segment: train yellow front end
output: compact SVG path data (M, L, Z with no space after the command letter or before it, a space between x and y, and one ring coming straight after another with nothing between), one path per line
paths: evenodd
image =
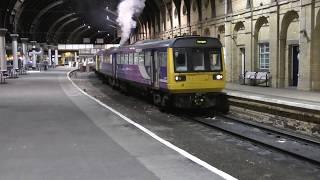
M208 108L215 107L217 110L225 112L229 110L226 96L223 92L226 84L226 76L225 65L223 57L223 50L220 42L213 46L213 43L207 42L207 39L193 38L192 46L187 44L191 41L185 43L181 42L181 44L185 44L177 47L168 48L167 53L168 88L170 95L171 102L175 107L188 108Z

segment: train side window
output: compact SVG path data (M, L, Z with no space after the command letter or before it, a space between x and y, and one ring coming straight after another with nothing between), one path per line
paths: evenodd
M137 65L138 65L139 61L139 53L134 53L134 64Z
M176 48L174 53L175 59L175 65L176 71L187 71L188 69L187 58L186 54L186 50L182 48Z
M134 57L133 53L130 53L129 56L129 63L130 65L134 64Z
M113 60L113 55L111 53L109 60L109 64L113 64L112 58Z
M103 58L103 55L100 55L98 58L100 62L105 62Z
M120 58L120 64L124 64L124 54L121 53Z
M124 64L128 64L129 58L129 56L127 52L124 57L125 57L124 62Z
M158 54L159 58L161 67L166 67L167 65L167 53L165 52L159 52L159 56Z
M139 65L144 65L144 60L145 56L144 58L144 52L140 52L139 55Z
M149 51L148 50L145 54L145 66L151 66L151 52Z
M121 61L120 54L117 54L117 60L116 58L117 64L121 64Z
M110 64L110 56L106 55L104 55L104 59L105 63Z

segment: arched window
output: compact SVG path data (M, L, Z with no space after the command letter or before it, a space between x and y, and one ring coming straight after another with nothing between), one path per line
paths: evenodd
M174 13L174 17L177 18L178 18L178 13L177 8L175 8Z
M183 15L187 15L187 10L186 5L183 5Z
M197 10L197 1L195 0L193 0L192 4L192 8L194 12Z

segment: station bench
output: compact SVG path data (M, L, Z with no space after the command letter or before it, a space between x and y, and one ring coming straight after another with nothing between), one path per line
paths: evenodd
M9 76L6 71L1 71L0 74L0 84L5 84L5 81Z
M254 72L246 71L245 73L240 75L239 78L240 83L244 85L249 85L256 86L261 84L265 84L266 87L268 87L270 86L271 76L270 72Z

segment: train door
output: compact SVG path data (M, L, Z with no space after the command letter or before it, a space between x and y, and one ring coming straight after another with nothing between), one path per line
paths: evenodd
M160 67L160 63L158 51L153 51L152 66L152 84L155 89L159 89L160 86L159 81Z
M112 55L112 74L114 79L116 79L116 75L117 61L116 56L117 58L116 54L112 54L111 57Z

